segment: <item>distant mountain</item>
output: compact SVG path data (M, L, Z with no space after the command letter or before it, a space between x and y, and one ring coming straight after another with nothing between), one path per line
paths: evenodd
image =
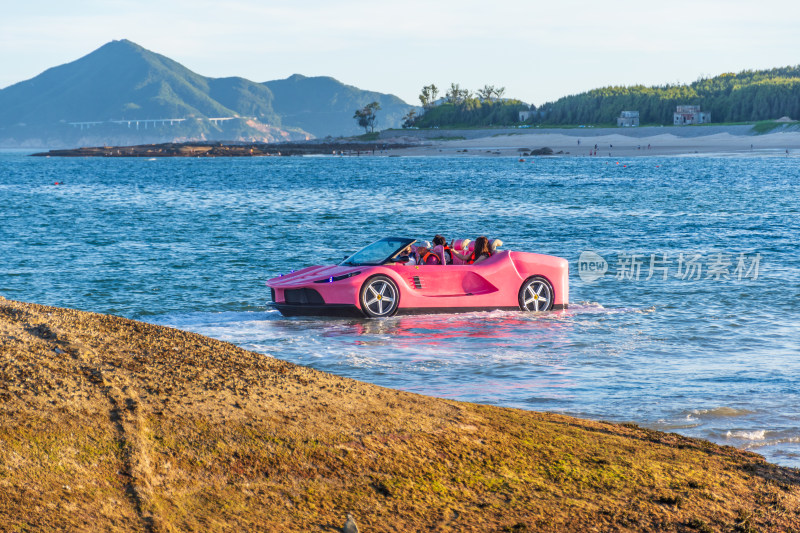
M308 77L296 74L286 79L265 82L264 85L270 89L275 97L273 107L286 124L290 124L309 132L318 137L364 133L353 118L355 110L361 108L374 101L378 102L381 106L376 123L376 129L400 128L404 117L412 107L394 95L362 90L356 87L344 84L331 77Z
M47 147L138 144L156 142L211 140L273 141L303 139L315 136L351 134L359 131L352 117L356 109L377 99L387 111L379 113L379 123L386 127L399 125L399 119L410 107L394 96L371 92L344 85L331 78L305 78L298 76L262 84L239 78L209 78L195 73L171 59L143 48L128 40L110 42L84 57L70 63L52 68L33 78L0 90L0 146L43 146Z

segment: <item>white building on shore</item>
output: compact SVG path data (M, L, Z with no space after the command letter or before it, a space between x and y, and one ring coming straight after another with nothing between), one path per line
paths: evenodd
M639 115L639 111L622 111L620 117L617 118L617 127L638 127L640 123Z
M711 122L711 116L710 112L700 112L700 105L683 105L677 106L677 110L674 114L674 125L706 124Z

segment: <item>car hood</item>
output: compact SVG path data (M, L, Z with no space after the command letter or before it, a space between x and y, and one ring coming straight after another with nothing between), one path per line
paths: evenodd
M354 272L363 271L368 268L373 268L368 266L360 267L332 265L328 266L312 266L288 274L284 274L266 281L267 286L273 288L289 288L307 285L316 281L325 279L334 276L338 276Z

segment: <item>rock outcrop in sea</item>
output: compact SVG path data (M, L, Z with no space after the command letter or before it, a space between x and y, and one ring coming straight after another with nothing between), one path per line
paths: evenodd
M362 531L790 531L800 527L800 471L772 465L756 454L699 440L637 427L576 419L570 417L437 399L380 387L302 367L203 336L112 316L0 299L0 530L58 530L173 531L208 530L339 531L344 517L350 512Z

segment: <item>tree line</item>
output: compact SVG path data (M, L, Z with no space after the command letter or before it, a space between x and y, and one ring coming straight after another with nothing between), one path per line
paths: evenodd
M639 111L641 124L672 124L673 113L678 105L700 105L702 111L710 112L713 122L748 122L775 119L786 116L796 119L800 118L800 66L757 71L747 70L737 74L727 73L715 77L700 79L688 85L680 84L647 87L640 85L625 87L615 86L592 90L581 94L564 97L554 102L542 105L533 120L546 124L560 125L573 124L613 124L622 110Z
M511 124L519 121L519 110L529 110L529 106L516 99L504 99L505 87L498 87L488 84L474 91L464 88L458 83L452 83L442 99L438 99L439 89L435 84L427 85L422 88L419 99L423 109L422 114L413 109L406 115L403 127L407 128L412 127L424 128L486 126Z
M677 105L699 105L702 111L710 112L713 122L754 122L788 116L796 120L800 118L800 65L766 70L749 70L700 79L690 84L671 84L659 86L610 86L560 98L554 102L548 102L537 108L512 98L504 98L505 88L486 85L473 91L453 82L439 99L440 89L434 84L423 86L419 96L422 112L412 109L405 117L403 127L419 128L505 126L520 124L520 111L531 111L526 123L546 125L615 124L622 110L639 111L640 124L672 124ZM366 131L374 130L375 116L380 107L376 101L356 112L354 117Z
M690 84L670 84L659 86L613 86L596 89L543 104L538 108L515 99L503 99L505 88L487 85L474 92L452 83L442 99L437 99L440 91L434 84L424 86L419 96L423 109L421 113L412 110L406 117L404 127L432 128L436 127L504 126L520 123L519 111L532 111L526 122L545 125L615 124L622 110L639 111L640 124L672 124L677 105L700 105L702 111L710 112L713 122L750 122L775 119L785 116L800 120L800 65L766 70L749 70L700 79Z

